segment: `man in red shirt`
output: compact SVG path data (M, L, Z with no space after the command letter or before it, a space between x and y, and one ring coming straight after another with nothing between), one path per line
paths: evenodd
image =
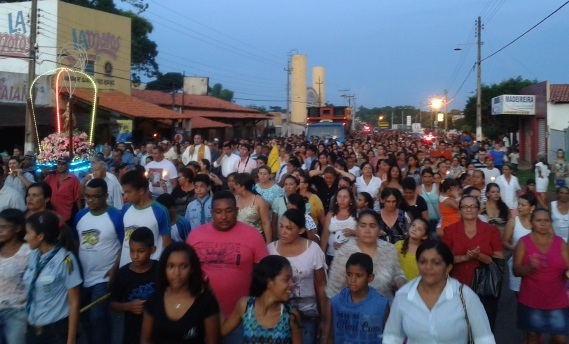
M51 202L56 212L60 215L61 219L71 225L71 222L74 217L74 212L81 208L80 189L80 184L78 178L73 174L69 173L70 158L63 157L57 160L57 171L55 174L51 174L43 181L51 187L52 193Z
M447 146L445 142L444 141L440 141L438 145L436 150L430 153L430 158L435 158L444 157L445 160L451 160L452 158L452 152L449 150L447 150Z

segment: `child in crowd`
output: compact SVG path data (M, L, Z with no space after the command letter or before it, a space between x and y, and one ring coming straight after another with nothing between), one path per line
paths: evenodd
M538 202L538 207L541 208L547 209L548 208L546 204L544 204L542 200L539 196L539 194L536 190L536 183L535 179L527 179L526 184L526 189L524 193L523 191L523 194L527 194L527 193L531 194L535 197Z
M367 192L359 192L357 195L356 202L357 210L358 214L367 209L373 210L374 208L374 200L371 195Z
M178 215L176 211L176 203L174 197L171 195L166 193L159 196L156 201L164 206L168 210L170 221L171 230L170 235L172 242L185 242L189 234L191 227L189 221L184 217Z
M416 218L412 223L409 229L409 231L404 240L401 240L395 243L395 247L398 253L399 262L407 280L410 281L418 276L418 268L415 256L416 251L420 244L429 239L430 235L427 222L422 218Z
M142 320L142 316L145 302L155 291L155 282L157 274L157 261L150 259L156 250L154 242L154 236L151 230L146 227L139 227L131 233L129 241L131 263L121 267L111 288L110 307L114 312L124 313L124 327L123 344L136 344L140 343L140 339Z
M347 287L331 299L332 315L332 331L327 343L382 343L383 330L389 314L389 300L367 285L374 280L372 257L360 252L356 252L350 256L346 264L346 279Z
M518 149L514 148L508 157L509 157L510 163L512 167L514 175L516 172L517 174L518 168L519 154Z
M197 174L194 178L193 182L196 199L189 203L185 213L185 217L189 222L192 229L194 229L204 224L212 222L211 211L212 201L210 193L211 187L211 181L209 176L205 174Z
M290 310L287 304L291 294L293 286L291 265L287 259L281 256L269 255L263 259L254 267L250 295L239 300L231 316L226 319L222 326L222 336L229 334L242 323L244 330L243 343L293 343L291 344L302 343L302 331L300 327L300 314L295 310Z

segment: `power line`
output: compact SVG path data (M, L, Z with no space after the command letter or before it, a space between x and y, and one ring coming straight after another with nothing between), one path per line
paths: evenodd
M553 15L560 10L569 3L569 1L566 1L565 3L560 6L543 19L529 29L513 40L509 43L504 46L490 55L482 59L481 62L482 62L488 59L497 54L506 48L511 45L531 31L542 23Z
M451 98L452 99L454 99L458 94L459 93L474 70L476 65L476 62L469 71L469 72L458 89L455 93Z

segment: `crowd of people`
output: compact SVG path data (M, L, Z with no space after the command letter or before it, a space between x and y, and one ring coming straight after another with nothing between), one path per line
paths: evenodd
M500 294L479 291L480 275L491 266L506 266L510 289L517 294L517 326L524 331L526 343L539 343L545 333L557 344L568 340L569 208L568 166L562 149L551 166L541 154L534 166L535 176L523 190L516 175L519 154L503 142L476 142L466 133L456 137L440 137L430 141L395 131L349 137L344 143L294 136L269 140L207 141L200 135L179 144L149 142L134 148L124 143L98 146L87 174L70 173L70 159L61 157L54 172L36 173L31 156L24 157L17 146L0 176L0 343L297 343L493 343ZM548 204L546 194L551 173L557 190L556 200Z

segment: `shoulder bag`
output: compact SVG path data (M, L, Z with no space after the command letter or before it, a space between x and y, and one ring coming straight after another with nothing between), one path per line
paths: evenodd
M470 344L474 344L474 343L471 326L470 325L466 304L463 293L463 284L461 284L459 288L460 294L460 298L462 306L465 316L465 320L467 325L468 339L467 343Z
M488 297L500 297L501 293L504 268L504 259L498 259L494 258L491 264L483 264L476 269L471 285L472 290L479 296Z

